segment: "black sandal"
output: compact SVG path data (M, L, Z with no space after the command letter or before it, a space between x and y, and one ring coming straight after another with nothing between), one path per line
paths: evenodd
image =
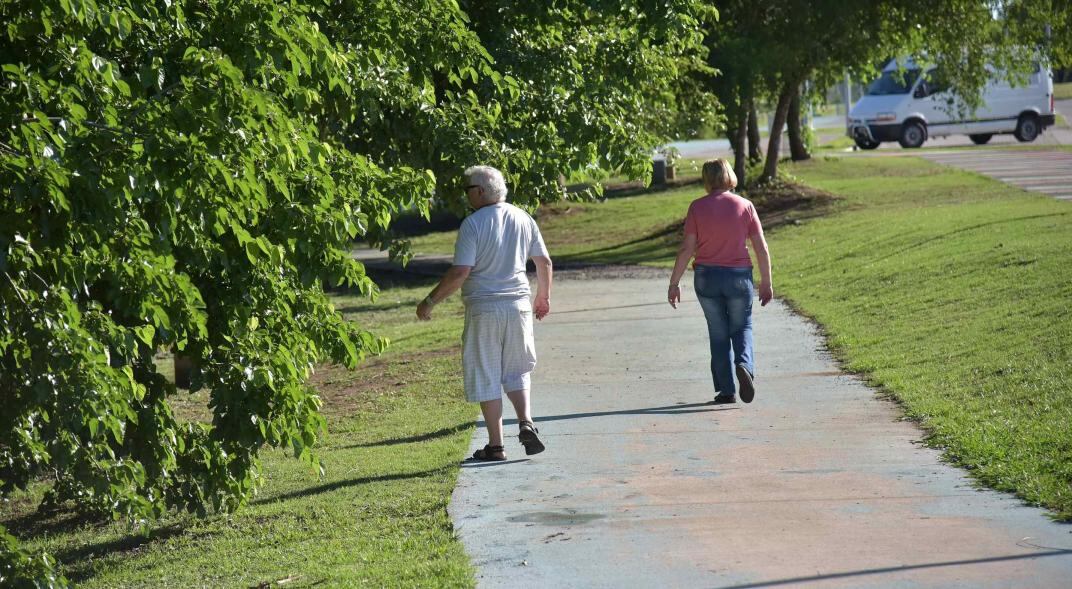
M523 421L519 423L520 430L519 439L525 449L527 455L533 455L545 451L545 446L539 439L537 435L538 431L532 422L528 421Z
M485 447L474 452L472 458L481 461L501 461L506 460L506 457L503 446L499 446L485 445Z

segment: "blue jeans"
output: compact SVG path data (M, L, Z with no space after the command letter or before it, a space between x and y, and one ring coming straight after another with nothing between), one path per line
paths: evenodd
M708 328L711 353L711 370L716 390L722 394L733 395L736 390L734 382L734 364L744 364L750 374L755 375L753 360L752 303L755 293L751 267L740 268L697 265L694 272L694 289L705 315Z

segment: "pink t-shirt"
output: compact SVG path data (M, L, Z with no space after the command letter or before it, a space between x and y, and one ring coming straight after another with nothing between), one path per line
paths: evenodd
M752 265L746 243L746 238L762 236L762 228L759 217L752 203L744 198L729 192L718 192L709 194L692 202L687 213L684 231L686 235L693 234L697 239L697 249L695 255L695 264L730 267L748 267Z

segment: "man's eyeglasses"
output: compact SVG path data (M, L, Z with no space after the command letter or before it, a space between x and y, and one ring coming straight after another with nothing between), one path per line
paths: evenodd
M481 185L472 184L464 187L464 189L467 193L469 189L481 187L479 186Z

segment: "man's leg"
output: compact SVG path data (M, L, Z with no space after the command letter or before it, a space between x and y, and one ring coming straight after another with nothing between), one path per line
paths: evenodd
M530 398L528 389L524 389L507 392L507 396L513 405L519 422L532 422L530 411ZM501 405L500 412L501 414Z
M538 436L538 431L533 422L530 414L529 399L529 393L527 388L507 392L507 396L511 401L518 417L519 427L519 439L525 449L527 455L539 454L546 448Z
M503 439L502 412L503 410L502 399L479 402L488 433L489 440L488 444L492 446L503 446Z
M532 326L532 311L525 305L514 310L507 325L502 354L503 362L503 375L502 386L513 405L519 421L519 439L524 446L527 454L531 455L543 452L544 446L537 436L537 431L532 420L529 402L530 398L531 374L536 365L536 358Z
M462 361L464 385L467 401L480 403L489 439L488 446L503 447L502 422L502 389L499 368L501 361L501 346L498 321L494 314L478 313L467 307L465 325L463 332ZM482 458L478 455L486 450L478 450L474 457L482 460L503 458Z

